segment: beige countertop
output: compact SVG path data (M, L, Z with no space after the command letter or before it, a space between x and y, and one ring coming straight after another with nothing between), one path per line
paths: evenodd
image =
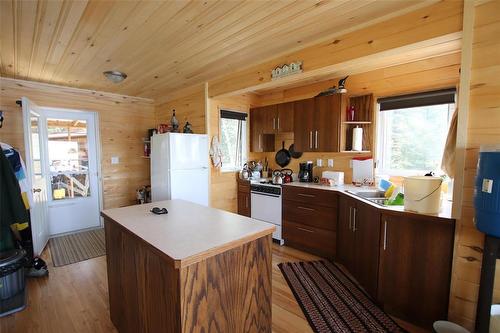
M440 218L453 219L452 214L452 202L442 199L441 211L437 214L422 214L414 212L404 210L404 206L389 206L381 205L371 202L347 191L377 191L377 188L373 186L365 186L359 187L352 185L329 186L313 183L295 182L284 184L282 186L293 186L307 188L324 190L340 192L351 197L363 202L371 205L378 208L383 212L394 213L400 213L420 215L437 217Z
M212 256L223 252L272 233L275 229L274 225L239 215L216 209L203 206L182 200L168 200L159 202L105 210L101 212L102 216L115 222L157 249L162 252L173 260L177 268L186 266ZM149 211L154 207L166 207L169 213L164 215L155 215Z

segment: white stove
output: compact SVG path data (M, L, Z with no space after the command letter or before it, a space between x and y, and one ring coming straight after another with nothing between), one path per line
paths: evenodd
M251 217L262 221L274 224L276 226L276 230L273 234L273 238L279 241L282 246L284 242L282 238L282 190L281 185L276 185L268 183L263 183L255 181L256 182L251 182Z

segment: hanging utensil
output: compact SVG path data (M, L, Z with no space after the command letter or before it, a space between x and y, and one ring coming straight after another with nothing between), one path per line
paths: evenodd
M301 157L303 153L295 150L295 148L294 144L291 144L289 148L289 152L290 152L292 158L297 159Z
M282 149L281 149L276 153L275 160L277 164L281 167L284 167L288 165L291 159L291 155L289 151L286 148L285 150L284 142L283 140L282 145Z

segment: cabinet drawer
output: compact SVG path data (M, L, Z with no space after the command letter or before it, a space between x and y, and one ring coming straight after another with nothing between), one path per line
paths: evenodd
M306 188L297 186L283 186L283 199L286 200L297 201L295 202L306 203L330 207L337 207L337 203L338 197L336 193L332 191L327 190L315 189Z
M310 226L313 227L325 229L332 231L336 231L337 219L337 211L336 207L331 207L314 205L307 203L299 203L295 201L284 200L283 205L283 219L288 221Z
M336 247L335 243L336 239L336 234L332 231L320 229L305 225L284 220L283 223L283 237L285 241L285 245L298 248L314 254L328 258L334 258Z

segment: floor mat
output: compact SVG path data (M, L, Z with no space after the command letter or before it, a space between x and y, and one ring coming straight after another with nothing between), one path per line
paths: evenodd
M62 266L86 260L92 258L106 255L105 248L105 237L104 228L100 229L93 230L52 238L50 239L49 244L53 264L55 267Z
M321 260L317 261L289 263L282 263L278 265L311 326L315 333L334 332L407 332L373 302L369 295L349 276L342 271L340 267L333 263L326 261Z

